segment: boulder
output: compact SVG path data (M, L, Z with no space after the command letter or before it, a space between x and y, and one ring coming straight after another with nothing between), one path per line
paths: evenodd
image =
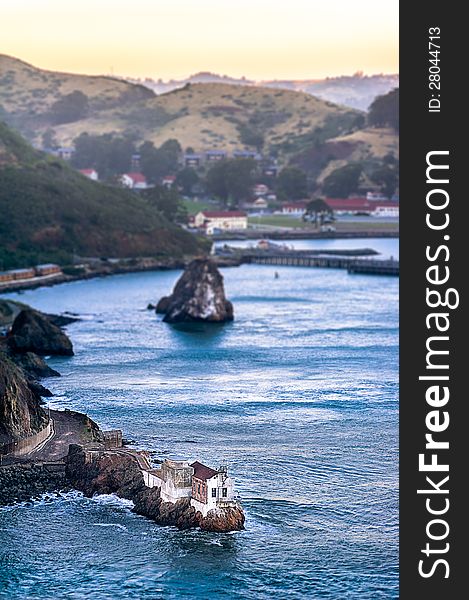
M38 312L31 309L25 309L18 314L13 323L8 341L11 351L18 353L32 352L42 355L64 355L68 356L73 355L73 349L71 341L65 333L56 325L52 323L48 317Z
M233 306L226 298L224 289L223 278L215 263L209 259L195 259L188 266L176 284L171 296L161 298L157 305L156 312L165 314L164 321L170 323L185 323L196 322L221 323L234 320Z

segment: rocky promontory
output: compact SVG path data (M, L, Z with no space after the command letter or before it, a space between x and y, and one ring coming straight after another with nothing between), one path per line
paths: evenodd
M6 327L6 335L0 338L0 444L12 444L41 432L47 426L48 418L41 406L42 402L41 397L50 396L51 392L37 381L43 377L58 376L58 372L48 366L40 354L68 354L73 353L71 340L54 321L61 322L61 315L46 315L23 304L8 300L0 300L0 314L2 327Z
M145 484L142 469L136 452L110 451L101 452L87 450L78 445L71 445L66 462L66 476L72 486L90 497L96 494L113 494L132 501L136 513L149 518L161 525L169 525L184 529L198 527L207 531L227 532L243 529L245 518L241 507L234 507L210 511L205 518L192 506L189 498L182 498L176 502L164 502L160 495L160 489L156 487L149 488Z
M234 316L232 303L225 296L223 277L213 261L205 258L193 260L187 267L175 286L171 295L160 299L155 312L165 314L164 321L169 323L198 322L220 323L233 320Z
M47 424L48 420L47 415L41 406L41 398L24 373L5 353L0 351L0 443L9 442L30 436L42 430Z
M52 321L50 317L32 309L24 309L18 314L13 323L8 339L9 346L13 352L18 353L33 352L39 355L62 355L69 356L73 355L73 349L71 341L61 328Z

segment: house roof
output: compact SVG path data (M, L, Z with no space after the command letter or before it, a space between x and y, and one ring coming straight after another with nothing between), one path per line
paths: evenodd
M85 175L90 175L97 172L95 171L97 170L90 168L88 169L80 169L79 172Z
M163 181L174 182L176 180L176 176L172 175L168 175L162 178Z
M395 201L380 201L368 200L362 197L355 198L349 198L345 199L335 198L326 198L326 202L332 210L364 210L372 212L379 207L398 207L399 203Z
M241 211L201 211L204 216L208 218L226 218L247 217L246 213Z
M146 178L143 174L134 172L131 172L123 174L133 180L134 183L146 183Z
M307 203L305 202L294 202L290 203L286 203L282 204L282 208L302 209L306 209Z
M206 466L196 460L191 466L194 470L193 476L201 480L206 480L210 479L218 474L218 471Z

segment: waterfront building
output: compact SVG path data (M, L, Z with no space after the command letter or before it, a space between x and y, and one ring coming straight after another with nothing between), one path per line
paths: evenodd
M234 486L232 478L228 476L226 467L221 467L217 470L208 467L197 461L190 465L193 469L192 482L191 505L205 517L210 510L235 506Z
M196 461L191 464L186 460L178 458L165 459L159 469L146 469L142 471L146 487L160 487L160 495L163 501L174 503L183 498L190 498L191 505L205 517L209 511L219 508L226 508L236 505L233 479L227 475L227 468L223 466L218 469L214 469Z

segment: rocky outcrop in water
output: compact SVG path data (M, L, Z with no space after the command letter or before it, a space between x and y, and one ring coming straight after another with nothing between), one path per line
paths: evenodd
M198 527L207 531L225 532L243 529L245 517L241 508L220 509L209 513L205 518L191 506L189 498L183 498L174 503L162 501L158 487L149 488L145 486L142 472L135 457L131 453L119 451L91 452L77 445L71 445L66 466L66 473L68 480L74 488L89 496L96 494L109 494L113 493L134 503L134 511L153 520L158 524L166 526L170 525L183 529Z
M156 307L156 312L165 314L164 321L170 323L182 323L199 322L220 323L234 320L232 303L226 299L223 281L223 277L214 262L209 259L196 259L189 264L179 280L170 296L161 298Z
M71 341L66 334L45 315L37 311L30 309L25 309L18 314L13 323L8 339L9 346L12 352L17 353L33 352L40 355L73 355L73 349Z

